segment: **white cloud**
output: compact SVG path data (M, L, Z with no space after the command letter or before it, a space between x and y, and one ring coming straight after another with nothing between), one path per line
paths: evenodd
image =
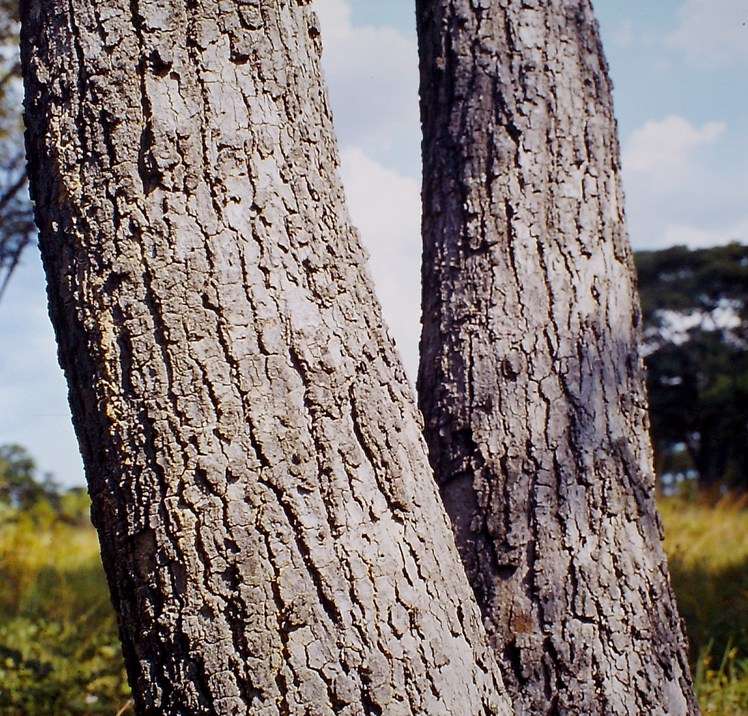
M702 248L729 243L735 241L748 244L748 216L745 219L734 224L715 228L707 228L678 224L669 224L664 228L662 246L685 245L691 248Z
M409 376L415 378L418 360L418 343L420 335L420 190L418 182L383 166L369 157L360 148L347 148L342 155L342 174L349 206L353 220L361 232L363 242L370 254L370 267L375 283L377 295L382 304L386 321L398 345Z
M317 0L315 7L321 20L323 47L323 65L335 116L335 128L343 144L360 146L370 153L377 154L390 151L397 145L397 152L406 154L417 163L419 154L418 59L416 41L390 26L353 25L350 4L345 0Z
M691 60L699 64L709 66L721 66L739 63L748 60L748 2L744 0L685 0L678 13L678 23L675 29L666 36L665 42L668 47L684 52Z
M352 218L370 255L370 267L388 327L396 341L409 376L414 380L417 368L420 331L420 182L408 174L416 174L420 168L420 132L418 112L418 60L415 40L392 27L353 23L350 0L318 0L315 4L322 25L323 63L335 117L335 128L342 147L342 174Z
M748 222L743 220L748 200L745 178L739 168L731 167L726 161L727 126L724 122L712 121L699 126L682 117L673 115L660 120L649 121L633 132L624 144L623 165L629 223L633 245L637 248L651 249L683 244L694 248L723 244L733 240L748 241Z
M352 23L352 11L347 0L317 0L314 7L318 15L323 27L323 37L327 50L327 43L333 41L339 37L347 35L350 32Z
M612 38L616 45L621 48L629 48L633 44L635 37L633 23L631 20L623 20L613 31Z
M660 120L649 121L631 135L624 152L623 166L627 172L647 175L656 180L667 180L673 183L683 180L683 172L691 166L696 150L714 143L724 134L727 128L724 122L709 122L700 127L695 126L683 117L672 115Z

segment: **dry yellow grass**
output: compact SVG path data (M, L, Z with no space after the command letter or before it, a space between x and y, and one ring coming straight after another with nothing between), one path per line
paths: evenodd
M128 703L114 621L99 560L97 536L85 517L88 501L81 495L79 505L63 506L63 516L44 503L25 513L10 510L0 515L0 716L20 714L112 714ZM690 637L698 691L704 716L748 716L748 498L740 499L730 496L719 500L667 498L660 501L674 585Z
M660 509L665 527L665 544L670 560L671 573L681 613L686 622L691 644L697 687L704 716L743 716L748 714L748 498L726 495L718 499L698 498L667 498L660 501Z

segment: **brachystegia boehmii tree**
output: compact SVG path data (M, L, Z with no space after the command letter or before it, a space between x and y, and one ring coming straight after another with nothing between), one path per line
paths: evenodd
M84 462L137 711L142 714L509 714L503 687L431 473L415 404L364 269L364 255L344 205L336 145L319 67L320 29L307 0L26 0L22 10L22 52L26 90L27 148L51 313Z
M632 259L625 226L618 143L609 77L590 0L418 0L424 176L423 324L419 392L431 457L462 555L518 714L684 715L696 713L685 640L670 585L657 512L642 365L639 354L640 317Z

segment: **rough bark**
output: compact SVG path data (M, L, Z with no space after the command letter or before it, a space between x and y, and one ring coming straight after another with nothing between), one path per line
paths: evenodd
M654 499L654 484L642 366L638 350L640 315L624 216L617 134L607 69L590 0L419 0L417 8L421 61L421 105L424 134L424 252L423 323L419 391L432 462L456 532L458 544L518 714L696 714L683 631L670 586Z
M489 649L431 472L414 402L372 291L363 253L344 206L330 115L319 71L320 33L315 14L303 0L29 0L23 8L23 52L30 167L51 311L92 497L93 509L138 711L144 714L508 714L495 658Z

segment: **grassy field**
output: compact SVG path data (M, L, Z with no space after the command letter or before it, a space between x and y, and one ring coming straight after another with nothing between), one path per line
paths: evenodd
M687 625L698 692L704 716L734 716L748 714L748 500L727 496L717 501L670 498L661 501L660 508L666 532L666 547L670 560L671 574L681 613Z
M115 624L99 560L96 537L88 521L85 495L64 495L58 510L43 502L22 513L8 509L0 512L0 716L17 716L118 714L128 712L129 693L121 661ZM682 613L687 623L699 696L705 716L748 716L748 503L727 497L716 503L701 499L670 498L660 501L673 580Z
M87 517L87 499L85 495L63 495L61 510L53 510L45 501L22 513L7 509L0 513L0 715L5 716L66 716L70 714L115 714L129 701L129 690L123 668L115 621L99 558L98 541Z

